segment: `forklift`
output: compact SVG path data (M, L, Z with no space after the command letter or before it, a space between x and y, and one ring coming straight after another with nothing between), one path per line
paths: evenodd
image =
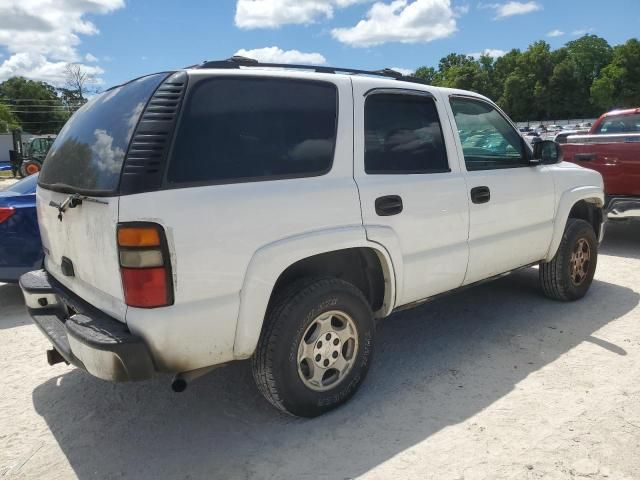
M42 135L36 136L30 139L28 143L22 141L22 135L20 130L12 130L13 150L9 150L11 169L14 177L25 177L37 173L41 170L43 162L48 152L56 137L56 134Z

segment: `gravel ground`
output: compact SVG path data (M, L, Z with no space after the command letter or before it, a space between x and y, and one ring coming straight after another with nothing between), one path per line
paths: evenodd
M20 180L12 177L0 177L0 190L3 190L7 188Z
M0 385L0 477L13 479L106 478L157 479L161 478L374 479L639 479L640 471L640 224L610 224L592 289L586 299L569 305L544 299L537 288L537 272L533 268L393 316L380 325L375 363L360 393L346 406L315 420L299 420L279 414L262 399L253 384L247 362L230 365L196 381L183 395L170 392L168 376L139 384L108 384L67 366L48 367L44 351L50 346L26 316L21 296L15 286L0 285L0 364L3 373Z

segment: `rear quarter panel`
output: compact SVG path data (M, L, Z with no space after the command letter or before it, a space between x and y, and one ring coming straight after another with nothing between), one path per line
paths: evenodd
M234 359L234 346L243 282L252 257L262 248L283 239L326 229L362 227L358 195L353 176L353 132L351 84L348 78L335 78L339 96L338 132L333 166L329 173L316 177L169 189L155 192L120 197L119 222L138 221L157 222L165 228L171 256L176 303L172 306L148 310L128 307L126 320L132 332L143 337L151 349L159 369L170 371L183 371L220 363ZM311 78L311 74L306 73L300 78ZM275 70L269 75L280 76ZM292 72L285 72L289 79Z

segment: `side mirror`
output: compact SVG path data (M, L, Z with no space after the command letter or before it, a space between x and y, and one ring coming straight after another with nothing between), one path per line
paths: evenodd
M533 165L543 164L548 165L558 163L562 161L562 151L560 145L554 141L550 140L540 140L532 143L533 149L533 158L529 161Z

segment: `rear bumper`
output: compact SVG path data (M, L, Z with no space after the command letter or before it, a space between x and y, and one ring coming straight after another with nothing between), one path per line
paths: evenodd
M132 334L126 325L114 319L92 306L59 283L44 270L37 270L24 274L19 281L29 313L38 327L67 362L85 370L99 378L115 382L142 380L152 377L155 372L154 363L146 345L141 338Z
M640 218L640 197L612 197L608 199L607 206L607 212L608 218L613 219Z

